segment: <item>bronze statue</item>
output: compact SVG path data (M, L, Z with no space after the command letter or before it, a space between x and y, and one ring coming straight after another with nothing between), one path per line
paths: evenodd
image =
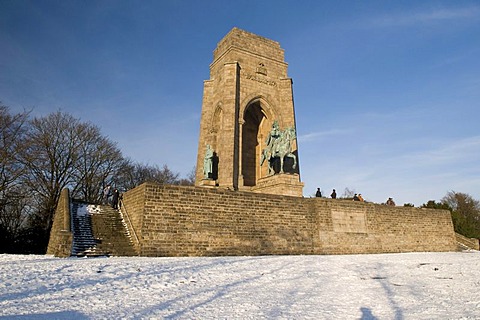
M293 159L294 163L292 167L295 169L297 161L296 162L296 157L292 152L292 142L296 137L295 128L291 127L287 128L282 131L279 128L278 122L276 119L272 125L272 128L266 139L266 147L262 151L262 155L260 163L261 167L266 160L268 160L268 174L271 175L275 173L272 165L271 160L275 158L280 158L280 173L284 173L284 161L285 157Z
M204 179L210 179L213 171L213 162L214 152L209 144L207 144L204 159L204 164L203 168L204 174Z

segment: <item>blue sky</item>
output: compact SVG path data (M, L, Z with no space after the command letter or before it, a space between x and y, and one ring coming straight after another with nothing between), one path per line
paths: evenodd
M346 187L361 194L369 201L383 202L390 196L399 204L408 203L420 205L432 199L439 200L450 190L468 193L480 200L480 1L152 1L44 1L0 0L0 100L14 112L33 108L33 115L38 116L61 110L99 126L104 134L117 143L124 155L142 163L166 165L185 176L195 166L204 79L209 79L209 68L216 45L234 26L280 42L294 85L301 178L305 183L304 196L311 196L319 186L328 195L334 187L340 195Z

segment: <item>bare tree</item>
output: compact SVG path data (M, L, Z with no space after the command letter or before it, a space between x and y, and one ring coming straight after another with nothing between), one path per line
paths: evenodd
M23 235L28 226L28 219L30 215L31 206L30 203L30 198L26 196L23 190L16 191L17 188L11 188L5 194L5 200L0 207L0 252L13 253L25 253L29 252L21 249L26 247L23 246Z
M36 203L36 216L32 218L37 228L43 230L44 240L48 240L48 236L57 203L62 189L75 183L76 164L80 156L81 137L78 136L79 121L70 115L61 112L57 112L49 115L31 120L29 129L26 135L25 144L25 150L21 153L19 158L28 171L28 173L23 182L29 188Z
M93 125L82 123L77 126L76 131L76 135L80 137L78 152L78 160L75 164L75 185L72 191L73 196L89 202L99 202L101 198L101 191L106 184L113 179L122 166L124 161L121 152L116 145L107 138L101 135L99 128Z
M187 186L192 186L195 184L196 170L196 166L194 166L191 171L187 174L186 178L182 178L178 180L177 184Z
M28 193L22 186L20 182L22 177L25 173L24 167L18 162L16 157L18 153L24 147L24 137L28 115L28 111L13 115L9 113L9 108L0 104L0 252L16 252L15 248L15 244L20 241L20 236L25 224L27 217L27 211Z
M114 183L123 191L129 190L134 188L140 184L136 179L135 167L136 165L129 159L124 159L117 171L116 174Z
M145 182L151 182L161 184L180 184L179 173L176 173L170 170L166 164L161 168L157 165L150 165L139 163L135 163L127 162L124 166L120 171L117 177L116 182L121 185L126 189L130 189L135 187Z
M135 178L138 184L145 182L154 182L160 184L175 184L180 174L172 172L167 165L165 165L161 168L157 165L152 165L136 164L135 169Z
M18 185L19 179L25 172L24 167L17 160L16 156L23 147L24 143L24 137L26 128L25 124L27 120L28 116L27 112L20 113L12 116L9 112L8 107L0 105L0 199L4 198L2 194L13 186Z
M194 177L194 170L187 179L179 179L179 174L171 171L167 166L147 165L133 162L123 157L117 145L102 135L99 128L89 123L84 123L68 114L59 112L29 120L26 112L16 115L10 115L7 107L0 106L0 242L0 251L19 238L26 251L39 253L45 250L57 203L62 189L66 187L71 188L73 197L92 202L99 202L101 195L101 191L106 184L112 184L124 190L132 188L144 182L153 182L163 184L191 184Z
M339 197L341 198L348 199L352 199L354 196L356 192L355 193L355 189L350 189L347 187L346 187L343 192L341 196Z

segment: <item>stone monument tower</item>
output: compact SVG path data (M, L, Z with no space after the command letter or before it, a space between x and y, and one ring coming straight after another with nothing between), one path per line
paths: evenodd
M300 180L292 84L292 79L287 76L287 64L284 60L284 52L279 43L234 27L218 44L214 52L213 62L210 66L210 79L204 82L204 88L196 172L196 186L222 187L237 190L297 196L302 196L303 184Z

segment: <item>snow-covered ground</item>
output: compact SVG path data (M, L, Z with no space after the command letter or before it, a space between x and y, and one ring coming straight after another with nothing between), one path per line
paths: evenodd
M281 256L189 258L76 258L62 259L49 256L0 255L0 319L240 319L480 319L480 252L419 253L329 256Z

